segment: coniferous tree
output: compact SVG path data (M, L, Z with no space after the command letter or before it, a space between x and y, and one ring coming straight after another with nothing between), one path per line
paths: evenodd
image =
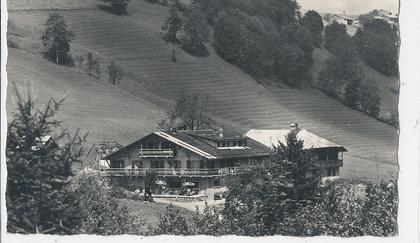
M43 109L37 109L30 95L25 98L18 92L16 87L17 109L12 120L8 125L8 129L6 149L6 162L8 172L6 194L6 201L8 217L7 228L9 232L20 233L41 233L68 234L76 232L80 221L76 205L68 188L69 180L72 175L72 167L74 163L80 161L82 153L81 143L84 139L80 138L77 133L72 137L65 131L47 139L53 133L53 129L59 126L60 122L54 118L63 100L57 102L52 98ZM66 138L70 140L63 146L57 145L57 141Z
M287 160L292 165L290 173L291 172L293 176L294 190L294 200L301 200L313 196L315 191L316 185L319 181L321 174L321 168L316 162L318 158L314 153L309 150L304 149L304 141L298 138L299 128L295 128L295 130L293 130L286 135L286 144L280 143L275 148L276 153L281 157ZM306 172L311 172L309 174Z
M45 57L55 62L56 64L69 65L74 64L70 54L70 42L74 40L75 37L72 31L67 30L67 26L64 20L64 18L57 13L51 13L48 18L45 25L47 26L41 38L43 46L47 49L44 54Z

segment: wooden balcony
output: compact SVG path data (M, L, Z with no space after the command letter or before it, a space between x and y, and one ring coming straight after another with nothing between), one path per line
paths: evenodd
M145 176L147 171L152 171L156 172L160 176L208 176L227 175L240 174L244 172L244 168L235 167L233 168L197 169L164 168L150 169L145 168L135 169L113 168L108 169L99 172L101 176Z
M172 158L174 157L174 153L172 150L168 149L140 149L139 152L139 157L142 158Z

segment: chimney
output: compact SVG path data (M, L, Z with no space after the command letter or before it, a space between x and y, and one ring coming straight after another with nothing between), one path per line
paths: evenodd
M223 138L223 130L221 127L219 130L219 137L222 138Z
M290 124L290 131L295 132L297 134L300 130L298 123L294 123L294 122Z

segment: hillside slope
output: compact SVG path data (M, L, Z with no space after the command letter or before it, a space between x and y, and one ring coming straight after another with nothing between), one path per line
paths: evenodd
M150 4L144 1L130 2L129 16L116 16L100 10L68 10L59 12L64 16L69 28L75 32L76 38L72 51L80 53L89 50L97 52L103 62L108 62L111 58L122 64L129 80L124 80L119 88L128 93L108 97L107 101L113 104L120 103L119 99L133 99L127 97L135 97L142 100L124 108L114 108L110 104L108 112L101 113L100 118L90 114L86 119L73 119L72 126L83 126L86 130L95 129L95 122L102 121L108 129L102 134L94 132L93 136L97 136L101 139L122 141L133 140L135 135L145 133L154 129L157 117L162 117L166 99L170 100L182 93L189 92L209 94L211 98L210 108L215 112L218 119L223 120L225 125L241 131L252 128L286 128L290 122L297 122L303 127L343 145L350 151L346 156L343 176L356 177L374 177L379 176L387 178L396 175L396 130L361 113L350 109L314 89L297 90L275 86L267 87L262 86L240 70L217 57L212 50L208 58L198 58L187 55L177 47L164 42L159 34L160 26L168 13L165 7ZM29 59L18 50L17 54L10 53L15 62L8 67L15 72L9 73L9 80L19 80L19 75L26 75L44 68L47 76L51 72L58 72L51 79L56 78L57 82L66 83L62 90L77 89L81 92L86 92L83 80L89 78L85 75L76 82L70 81L79 75L74 69L56 66L43 61ZM10 21L19 27L30 29L39 35L30 39L38 39L49 12L44 10L12 11L9 15ZM27 65L32 66L31 62L44 63L29 70L22 68ZM72 117L80 114L85 107L79 104ZM88 93L93 101L99 93L92 89ZM172 62L171 55L173 48L177 54L177 62ZM39 85L47 81L34 77L33 82ZM56 90L44 91L52 96L56 94ZM77 96L84 103L86 96ZM69 74L60 78L62 72ZM164 97L161 101L155 97ZM137 107L140 102L144 107Z

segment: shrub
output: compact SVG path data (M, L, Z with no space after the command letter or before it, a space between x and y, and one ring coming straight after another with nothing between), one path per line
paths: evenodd
M108 235L133 233L136 229L131 228L133 219L130 215L127 206L119 206L118 200L110 195L108 187L105 181L93 176L87 176L85 177L81 177L76 189L75 194L78 199L78 208L80 212L82 221L80 230L84 233L95 234Z
M181 235L191 235L192 233L189 225L187 220L182 214L178 208L175 208L171 203L170 205L166 207L166 211L165 214L161 215L159 224L157 228L154 232L156 234L160 234Z

